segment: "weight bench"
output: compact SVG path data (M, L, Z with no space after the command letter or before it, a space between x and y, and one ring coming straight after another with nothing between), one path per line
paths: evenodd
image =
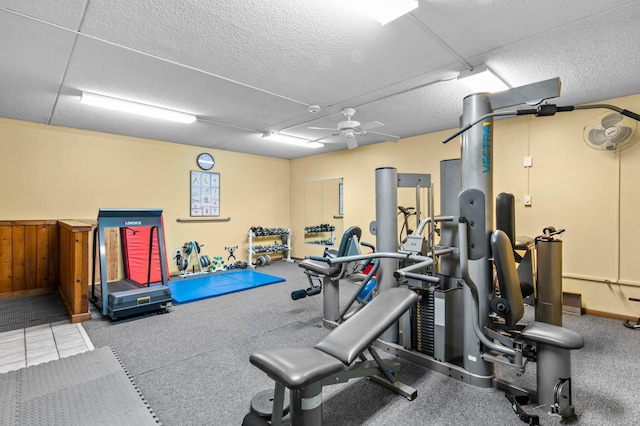
M322 424L322 387L328 385L346 382L352 378L361 377L368 377L412 401L418 395L416 390L395 380L394 374L400 368L397 361L383 361L371 345L419 299L418 294L408 289L395 287L382 292L350 318L332 331L312 348L285 348L255 351L250 357L250 362L263 371L275 381L272 426L281 425L283 414L284 392L286 386L290 391L290 407L291 425L296 426L318 426ZM364 354L367 350L373 359L368 359Z

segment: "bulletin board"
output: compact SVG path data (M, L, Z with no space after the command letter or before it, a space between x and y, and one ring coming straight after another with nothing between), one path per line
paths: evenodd
M211 216L220 216L220 174L218 173L195 171L190 171L190 216L204 217Z

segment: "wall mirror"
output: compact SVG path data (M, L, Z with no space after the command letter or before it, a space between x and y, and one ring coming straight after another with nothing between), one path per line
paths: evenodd
M304 241L309 250L304 250L310 254L321 255L326 246L337 250L343 233L343 199L344 189L342 177L305 180ZM321 249L311 249L312 245Z

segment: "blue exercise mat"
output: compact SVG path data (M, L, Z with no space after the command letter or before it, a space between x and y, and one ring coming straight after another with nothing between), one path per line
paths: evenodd
M178 303L185 303L219 296L230 293L242 291L253 288L285 281L284 278L278 277L249 270L234 270L226 272L222 272L190 279L174 281L170 281L169 285L172 295L173 302Z

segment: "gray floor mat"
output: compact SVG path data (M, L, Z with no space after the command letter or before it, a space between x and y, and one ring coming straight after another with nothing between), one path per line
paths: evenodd
M0 423L4 425L59 425L63 426L74 425L83 426L90 425L145 425L156 426L161 424L112 349L107 346L91 351L0 375Z
M3 332L26 328L37 325L52 323L69 319L68 315L63 302L59 294L54 292L45 294L4 300L0 300L0 333Z

